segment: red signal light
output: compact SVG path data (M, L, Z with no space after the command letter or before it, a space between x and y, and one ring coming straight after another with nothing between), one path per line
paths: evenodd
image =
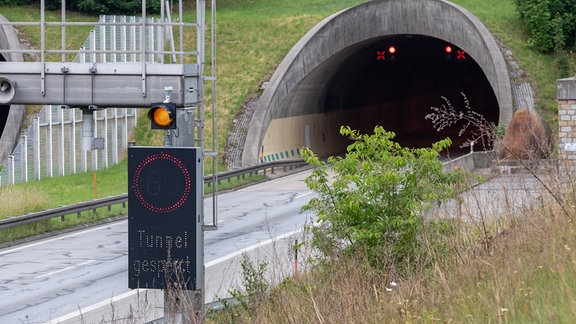
M448 45L445 47L445 52L447 53L451 53L452 51L452 47Z
M388 50L389 53L391 54L395 54L396 50L397 49L393 46L390 46Z
M466 58L466 53L463 49L462 51L458 50L457 51L458 54L457 59L460 60L460 59L465 60Z

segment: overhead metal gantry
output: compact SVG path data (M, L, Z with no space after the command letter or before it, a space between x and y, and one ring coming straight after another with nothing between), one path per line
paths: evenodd
M88 107L96 108L119 107L133 107L140 108L149 107L151 103L164 100L166 87L172 89L171 101L179 107L190 107L196 105L199 101L199 77L198 64L147 64L143 65L136 63L86 63L20 62L1 62L0 67L0 104L60 105L77 108Z
M202 76L205 55L203 42L205 31L204 21L189 23L183 22L182 1L180 0L178 22L172 22L169 12L169 1L162 1L160 22L147 21L146 0L142 0L142 17L140 21L124 22L66 22L66 4L65 0L62 3L62 20L58 22L46 21L44 1L40 2L41 22L8 22L15 26L39 26L40 49L0 49L4 53L16 52L39 56L40 62L0 62L0 104L50 104L74 107L86 107L91 106L95 108L118 107L146 107L151 103L164 98L164 87L172 87L173 101L180 107L192 106L198 102L201 88L198 79ZM138 32L137 38L138 45L131 49L126 46L120 46L115 50L77 49L66 49L66 28L74 26L136 27ZM97 58L100 54L113 55L130 55L136 57L137 61L127 63L105 62L67 62L66 58L72 54ZM50 27L60 27L62 38L59 48L46 48L46 29ZM159 27L163 30L159 35L162 48L150 48L146 45L149 27ZM198 41L198 49L193 51L185 50L184 36L190 28L195 28ZM149 55L159 55L163 64L148 63L146 59ZM48 54L61 54L61 63L47 62ZM204 19L204 1L198 0L198 19ZM173 40L174 28L180 36L178 48ZM197 56L196 63L184 63L189 55ZM164 56L171 58L170 64L164 64Z

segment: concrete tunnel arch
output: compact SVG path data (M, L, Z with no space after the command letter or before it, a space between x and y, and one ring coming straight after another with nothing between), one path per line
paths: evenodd
M11 155L13 150L17 143L20 133L25 114L25 105L0 105L0 166ZM23 57L22 53L8 53L1 50L3 49L17 50L21 49L19 40L14 27L10 25L0 25L0 61L19 62L23 61ZM9 22L4 16L0 15L0 22Z
M280 64L270 80L256 106L248 127L242 155L242 166L264 161L263 157L271 151L263 146L271 128L277 128L275 142L279 142L278 147L272 150L272 157L276 159L289 158L300 147L307 145L321 155L337 154L346 141L339 135L316 130L331 124L332 130L344 125L350 116L327 111L326 107L331 105L330 92L335 83L334 78L341 77L340 72L345 69L351 58L374 44L396 38L408 43L414 39L450 44L464 51L472 58L476 68L484 78L496 107L491 107L495 125L506 126L512 117L513 109L511 86L506 64L498 45L486 27L474 16L462 7L444 0L384 0L368 2L343 10L328 17L311 29L292 49ZM286 121L281 127L274 123L278 120ZM304 126L298 119L307 119ZM435 97L440 98L443 93L437 93ZM340 147L331 151L330 146Z

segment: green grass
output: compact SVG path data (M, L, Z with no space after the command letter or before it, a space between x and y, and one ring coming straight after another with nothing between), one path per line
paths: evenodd
M90 200L120 194L127 192L127 181L126 164L123 163L105 170L89 173L82 173L56 178L47 178L37 181L0 187L0 219L12 216L18 216L28 213ZM102 220L114 216L126 214L127 210L121 205L116 205L109 208L101 208L94 211L87 211L77 215L67 215L64 219L56 218L21 226L0 230L0 244L36 235Z
M13 22L40 22L40 3L36 5L22 6L13 7L9 6L2 7L1 12L7 19ZM82 46L87 38L92 27L88 26L75 26L71 27L66 27L66 48L77 50ZM58 50L62 49L61 43L62 33L61 26L46 26L46 37L45 39L46 49L54 50ZM41 43L40 34L40 26L17 26L17 29L24 33L27 44L31 44L34 48L39 49ZM66 12L66 20L70 22L98 22L98 16L89 16L71 12ZM60 11L46 11L45 22L60 22L62 17ZM45 60L50 61L61 62L61 55L57 54L48 54ZM75 55L69 54L66 61L72 61Z
M66 205L119 194L127 192L127 181L126 162L119 164L108 169L89 173L80 173L63 177L47 178L37 181L7 186L0 187L0 218L12 216L16 216L30 212Z

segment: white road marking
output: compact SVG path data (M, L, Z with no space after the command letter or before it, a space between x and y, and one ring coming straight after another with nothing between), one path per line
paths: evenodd
M79 317L82 315L113 303L126 298L129 298L138 293L144 292L148 289L135 289L117 296L83 308L76 311L51 320L47 324L56 324ZM294 235L303 231L301 230L295 230L250 246L209 262L205 262L205 268L211 267L258 248L263 247L274 242Z
M113 227L121 224L125 221L121 221L87 229L79 232L75 232L67 235L59 236L49 239L43 240L33 243L21 245L4 251L0 251L0 255L9 254L20 250L25 249L44 244L50 242L63 239L70 237L82 235L88 233L99 230L103 228L109 227Z
M84 314L102 307L106 306L123 299L128 298L140 292L144 292L148 289L135 289L111 298L89 306L85 307L80 310L76 311L46 322L48 324L57 324L69 320L79 317Z
M61 269L57 270L41 275L40 275L33 278L38 279L46 277L59 273L74 269L75 268L80 267L93 262L96 262L96 260L87 260L87 261L74 265Z
M302 230L295 230L273 238L267 240L247 247L227 255L205 263L205 267L207 268L226 261L243 254L272 243L279 240L289 237L302 232Z
M298 196L294 197L294 199L297 199L305 197L309 195L313 194L313 192L309 192L302 194Z

